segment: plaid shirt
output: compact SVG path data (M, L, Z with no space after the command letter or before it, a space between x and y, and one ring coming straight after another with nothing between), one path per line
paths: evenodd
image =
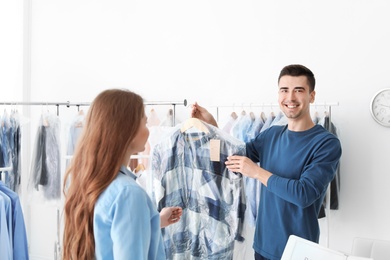
M163 236L166 254L168 259L233 259L234 240L244 241L241 235L246 207L243 185L243 175L229 171L224 165L228 155L245 155L245 144L217 128L205 124L209 130L209 133L189 131L183 133L178 129L154 147L152 159L152 171L153 175L161 186L154 189L159 212L163 207L180 206L184 210L180 221L163 229ZM220 139L220 156L219 161L210 161L210 139Z

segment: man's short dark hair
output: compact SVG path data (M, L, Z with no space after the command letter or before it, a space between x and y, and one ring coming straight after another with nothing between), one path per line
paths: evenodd
M278 84L279 82L281 77L286 75L291 76L297 77L300 76L306 76L308 83L310 92L314 91L315 87L315 79L314 75L312 71L306 67L302 65L297 64L294 64L286 66L281 70L278 80Z

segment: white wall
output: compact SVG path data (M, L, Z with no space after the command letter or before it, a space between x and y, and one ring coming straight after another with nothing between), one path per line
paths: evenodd
M16 98L21 98L22 94L22 87L23 51L23 9L22 1L12 1L0 0L0 76L0 101L12 100Z
M389 2L385 0L367 1L360 0L340 1L287 1L175 1L73 0L66 1L52 0L31 1L31 101L91 101L95 95L105 88L126 87L138 92L147 100L174 101L186 99L197 101L213 110L214 105L234 105L277 101L277 76L282 66L293 63L302 63L314 71L317 81L317 102L339 102L339 106L332 108L332 117L338 129L343 151L341 162L341 194L340 209L332 212L329 238L330 248L350 253L353 237L358 236L390 240L390 207L386 206L390 193L388 186L390 179L388 159L390 152L390 130L375 123L369 112L369 105L372 95L382 88L389 88L390 32ZM31 208L30 231L30 251L39 259L50 259L53 251L55 218L52 210L42 222L42 207ZM48 243L38 240L38 230L47 233ZM188 113L188 109L180 108L180 115L183 119Z

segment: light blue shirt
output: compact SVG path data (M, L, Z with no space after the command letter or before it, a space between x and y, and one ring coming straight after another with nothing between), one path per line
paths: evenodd
M150 260L157 259L166 259L160 227L160 217L158 212L146 192L135 182L136 176L127 169L126 167L122 166L118 175L99 197L95 205L93 222L94 228L95 249L96 259L102 259L106 260L115 259L146 259Z
M12 225L10 225L12 233L12 238L11 245L13 248L13 259L24 260L29 260L27 237L24 219L23 213L18 194L13 191L7 187L0 181L0 192L2 192L9 197L12 204ZM0 251L2 255L2 251L0 250Z
M7 208L9 208L10 201L6 199L3 195L0 195L0 249L1 259L7 259L11 260L12 258L12 250L11 241L9 235L9 229L7 221L8 219L7 212Z

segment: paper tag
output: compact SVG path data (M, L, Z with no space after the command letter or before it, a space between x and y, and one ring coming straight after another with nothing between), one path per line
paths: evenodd
M211 139L210 142L210 160L213 161L219 162L220 160L220 140L215 139Z

